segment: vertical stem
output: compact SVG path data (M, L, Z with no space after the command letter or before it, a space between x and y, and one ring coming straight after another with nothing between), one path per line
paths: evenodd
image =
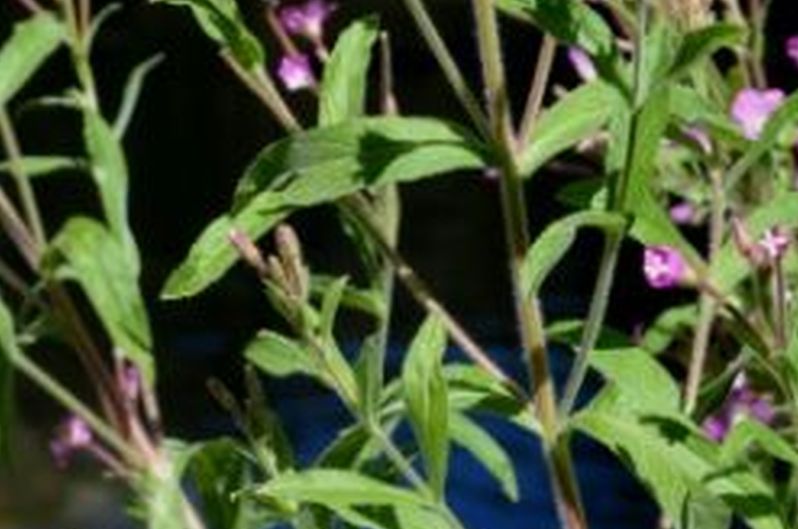
M611 290L613 285L616 267L623 239L623 233L606 234L597 278L587 319L573 365L565 386L564 394L560 403L560 415L564 419L572 410L581 387L587 374L589 363L589 357L595 347L605 318Z
M698 322L692 348L691 359L686 382L683 405L686 414L691 414L694 410L696 405L714 319L718 306L718 301L709 289L704 288L700 294ZM709 173L712 193L710 225L709 230L709 249L708 262L711 269L722 243L724 227L725 199L721 172L713 168Z
M423 0L405 0L406 6L434 57L437 61L455 94L479 131L487 138L489 135L489 129L487 120L475 96L468 86L460 70L423 4Z
M531 370L531 390L543 432L544 453L553 489L559 518L563 527L569 529L583 529L587 526L569 452L568 439L560 435L555 393L548 360L542 315L537 298L524 295L521 278L522 265L530 240L527 225L527 214L522 180L518 172L515 157L515 143L512 128L496 13L492 0L472 0L473 5L492 137L499 160L501 173L501 196L505 233L509 250L509 264L514 293L516 317L523 349Z
M42 223L40 214L29 178L25 175L22 165L22 155L18 139L6 108L0 106L0 134L9 162L10 169L15 181L24 210L35 241L40 247L45 244L46 238Z

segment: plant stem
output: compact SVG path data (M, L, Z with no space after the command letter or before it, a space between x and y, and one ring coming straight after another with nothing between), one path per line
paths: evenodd
M342 199L354 217L359 220L375 241L392 264L398 277L418 303L429 313L438 316L454 343L476 364L506 386L519 398L526 399L524 390L496 364L492 361L488 355L470 336L466 331L434 296L429 288L406 261L386 239L377 226L376 222L371 216L364 198L358 194Z
M614 279L618 259L623 239L623 233L606 234L597 278L587 319L573 365L569 374L559 408L561 419L565 420L573 408L587 373L589 365L589 357L595 347L603 325Z
M260 67L254 71L248 71L238 64L234 57L227 52L222 52L221 57L231 70L270 111L285 129L290 132L300 132L301 127L280 94L272 79L265 69Z
M505 234L509 250L509 261L515 301L516 317L524 353L530 368L531 390L541 426L544 454L553 489L558 514L562 527L569 529L583 529L587 526L571 461L567 437L561 435L557 414L556 398L548 360L542 313L537 299L523 293L521 271L526 252L530 244L523 184L517 169L514 141L495 8L492 0L472 0L493 142L500 163L501 179L501 197ZM528 122L535 122L533 115Z
M29 178L25 175L22 163L22 155L18 139L6 108L0 106L0 135L8 158L10 170L14 178L23 207L34 239L39 246L45 246L46 238L40 214Z
M545 33L540 47L537 62L519 131L517 141L517 149L524 149L532 138L535 124L540 113L556 50L557 42L553 36Z
M703 289L700 295L698 321L695 334L685 388L683 406L685 413L689 415L695 410L712 328L719 302L709 289ZM709 244L708 263L711 270L722 243L724 224L725 202L721 172L713 168L709 173L712 194L709 233Z
M484 137L489 137L489 130L488 121L479 104L478 100L468 86L463 76L425 7L422 0L403 0L417 27L443 72L452 89L476 127Z
M140 459L139 453L129 445L109 426L70 392L32 361L22 354L12 355L12 361L16 368L28 377L55 400L87 422L92 429L99 437L123 456L130 463L138 463Z

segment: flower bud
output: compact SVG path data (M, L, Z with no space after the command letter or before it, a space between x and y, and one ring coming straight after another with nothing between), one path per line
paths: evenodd
M267 266L260 251L250 237L242 230L233 228L228 235L228 239L238 252L241 258L250 266L255 269L259 276L264 277L267 275Z

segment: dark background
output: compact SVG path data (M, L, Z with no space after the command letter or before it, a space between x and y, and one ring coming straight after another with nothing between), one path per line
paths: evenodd
M191 243L209 221L226 210L237 179L257 151L282 135L269 114L237 81L220 60L213 45L201 34L187 10L128 1L99 34L93 59L105 115L114 116L129 69L157 52L165 52L166 59L148 79L125 142L131 174L132 223L145 261L143 283L153 318L160 374L159 390L167 424L172 435L195 438L230 432L230 423L205 394L204 379L214 374L236 387L240 379L240 349L258 328L276 324L250 272L240 266L200 297L178 302L158 302L157 294L169 272L180 262ZM496 184L479 173L450 175L401 188L405 212L401 235L401 251L453 312L472 330L481 343L493 345L497 358L521 377L524 371L517 357ZM330 29L331 36L357 16L377 11L394 45L398 103L405 114L440 116L465 122L465 118L399 1L340 1ZM549 320L583 316L595 273L597 240L585 236L546 285L544 302ZM273 400L293 417L290 429L301 449L310 455L324 437L318 432L344 420L341 412L327 402L314 386L301 382L287 383L265 382ZM291 218L304 242L309 263L320 273L346 273L356 266L355 254L341 232L334 209L321 207ZM624 251L609 322L628 332L678 297L648 291L639 272L640 248L630 244ZM80 120L65 110L26 110L16 103L13 109L25 153L80 153ZM478 68L468 1L462 0L428 2L445 37L474 87L478 86ZM533 28L507 19L502 25L513 103L520 112L537 55L538 37ZM51 234L70 212L96 209L88 179L67 175L39 184ZM783 38L798 30L795 8L788 0L778 0L768 26L770 83L789 92L797 86L798 70L783 57ZM553 198L560 186L584 175L549 169L526 188L533 233L568 210ZM622 479L606 495L620 501L620 511L590 501L591 516L601 518L612 528L629 516L630 527L653 516L650 507L640 507L640 493ZM62 92L72 81L66 53L61 53L34 81L19 100ZM509 519L539 511L541 519L531 527L553 527L544 478L526 472L523 490L534 497L534 511L527 505L503 512ZM24 423L47 432L57 413L36 390L22 386ZM394 323L396 351L415 328L421 314L400 286ZM578 449L590 460L587 483L596 482L597 489L619 470L593 446ZM486 492L479 473L467 473L455 501L463 509L474 508L469 494L496 500L496 487ZM520 460L537 460L536 447L511 431L497 427ZM242 5L251 27L268 43L257 0L243 0ZM562 53L558 54L554 76L555 82L572 87L577 81ZM12 0L0 3L0 36L22 13ZM314 111L310 95L289 95L307 125ZM67 376L76 369L71 358L60 357L55 364ZM645 517L633 523L634 504ZM271 48L271 66L278 54ZM493 510L491 521L503 515ZM41 453L44 440L37 441Z

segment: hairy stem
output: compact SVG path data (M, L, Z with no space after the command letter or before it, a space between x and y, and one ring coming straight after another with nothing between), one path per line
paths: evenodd
M489 128L487 119L480 106L478 100L468 86L459 68L421 0L404 0L406 6L426 43L439 65L456 96L477 128L485 137L489 137Z
M708 349L709 340L719 302L709 288L703 288L700 296L698 321L692 347L691 358L686 381L683 405L685 413L690 414L695 410ZM710 206L711 210L709 233L709 245L708 262L711 269L722 244L724 228L725 199L721 172L716 169L711 169L709 175L712 193Z
M554 492L558 515L562 526L568 529L583 529L587 526L571 461L567 437L560 436L554 387L548 360L542 313L537 299L523 293L521 270L530 241L523 183L518 172L515 157L515 147L495 7L492 0L472 0L473 6L493 143L500 165L501 198L505 233L509 250L509 265L514 294L516 315L523 350L530 369L531 391L543 432L544 453Z

